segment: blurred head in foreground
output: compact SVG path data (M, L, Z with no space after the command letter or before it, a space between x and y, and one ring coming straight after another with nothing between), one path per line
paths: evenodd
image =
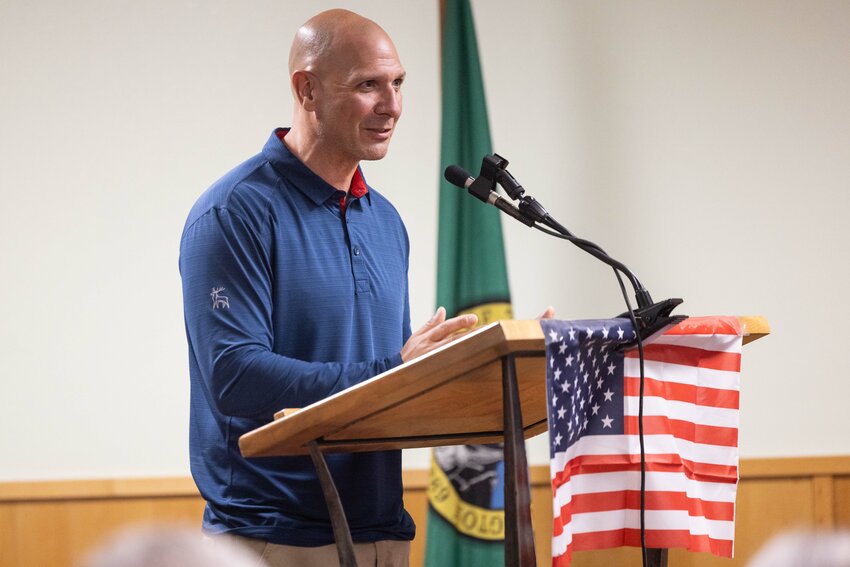
M825 530L821 531L791 531L780 534L769 541L749 563L747 567L850 567L850 531L846 530L836 531Z
M132 528L122 532L110 539L83 562L80 567L260 567L266 564L257 556L237 543L226 538L218 537L213 540L204 537L198 530L180 526L146 526Z

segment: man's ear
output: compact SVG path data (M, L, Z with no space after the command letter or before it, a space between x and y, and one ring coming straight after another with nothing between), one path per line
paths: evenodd
M300 70L293 73L291 78L292 86L298 104L308 111L313 111L315 108L315 97L316 93L317 79L315 75L307 71Z

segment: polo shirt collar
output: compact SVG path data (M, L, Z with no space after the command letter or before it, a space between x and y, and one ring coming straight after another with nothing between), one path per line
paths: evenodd
M340 192L311 170L293 154L281 139L284 132L288 132L290 128L275 128L262 150L263 155L280 175L286 178L318 206L336 196L337 200ZM366 204L371 204L371 196L361 170L358 164L358 170L353 178L352 189L356 189L358 173L363 187L367 188L365 192L361 189L352 192L351 197L359 197L365 193Z

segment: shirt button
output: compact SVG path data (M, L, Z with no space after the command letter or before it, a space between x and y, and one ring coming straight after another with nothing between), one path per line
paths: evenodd
M360 254L360 248L355 246L353 249L353 252L355 256L359 256Z

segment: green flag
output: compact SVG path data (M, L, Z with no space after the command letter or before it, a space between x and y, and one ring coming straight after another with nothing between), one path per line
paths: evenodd
M488 567L504 564L504 465L501 445L439 447L432 455L425 565L429 567ZM499 212L441 179L438 251L437 303L445 307L449 316L470 312L478 315L480 325L511 317L510 299ZM441 167L458 164L477 176L483 156L492 152L487 113L473 18L469 0L444 0L442 27L442 124Z

